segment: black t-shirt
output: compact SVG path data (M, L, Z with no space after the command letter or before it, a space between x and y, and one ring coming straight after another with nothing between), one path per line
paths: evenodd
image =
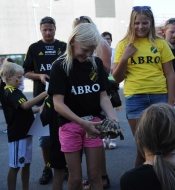
M48 96L45 98L43 110L40 115L41 120L43 125L44 126L48 124L49 124L50 134L50 142L51 144L50 149L54 149L58 146L59 149L58 149L60 152L60 145L58 133L58 113L55 111L53 103L53 98L50 96Z
M142 165L130 170L123 175L120 180L120 184L121 190L161 190L161 185L157 178L157 177L153 169L153 166L151 165Z
M52 63L60 56L65 52L66 48L66 43L56 40L55 41L53 44L46 44L41 40L37 42L30 45L25 58L23 66L25 73L32 71L35 73L42 74L46 74L50 76L50 72L52 67ZM44 91L45 91L45 85L39 80L34 80L34 84L33 95L35 97ZM41 105L43 101L42 101L36 105Z
M175 59L172 60L174 70L175 72ZM174 56L175 56L175 49L171 49Z
M82 63L75 59L74 58L73 64L68 76L67 75L60 60L58 60L54 63L51 71L49 87L48 91L49 95L58 94L64 95L64 102L74 113L80 117L90 115L97 116L101 113L100 100L100 92L105 91L107 87L108 79L105 72L102 61L97 57L95 59L97 67L97 70L94 69L90 61L86 61ZM63 117L64 116L59 115L59 126L69 122L68 120Z
M0 100L1 102L3 98L4 100L4 88L6 84L4 83L1 77L0 78Z
M6 86L5 89L4 95L5 99L5 103L7 108L8 109L4 110L8 112L8 127L7 125L8 133L8 141L11 142L26 138L27 136L27 134L34 120L34 116L31 108L26 110L22 109L20 105L24 102L28 101L27 100L27 99L22 92L18 89L11 86Z

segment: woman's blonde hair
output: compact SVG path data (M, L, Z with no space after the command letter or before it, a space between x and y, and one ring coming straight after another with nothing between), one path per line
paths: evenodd
M155 23L154 17L152 11L150 10L145 10L141 8L142 9L137 10L133 10L131 13L129 26L127 32L125 36L121 41L126 40L127 40L128 43L133 43L136 37L135 34L135 21L137 16L140 15L144 15L148 17L151 23L150 29L148 34L148 38L150 42L150 43L154 44L155 39L160 39L158 38L163 39L158 35L156 34Z
M135 135L135 140L138 147L143 154L143 149L145 148L151 152L156 156L154 156L153 167L155 172L163 190L174 190L175 188L175 169L173 165L163 159L163 156L165 156L172 153L173 150L175 150L175 109L171 106L165 103L157 103L159 104L154 104L145 110L138 124Z
M102 38L95 25L90 23L83 23L76 26L73 29L67 43L67 47L65 53L57 59L60 60L62 59L63 61L64 68L67 74L68 76L69 74L70 69L71 71L73 60L73 52L72 50L73 46L71 46L71 44L72 40L86 46L92 46L97 47ZM88 57L88 59L93 65L94 69L98 68L97 67L96 65L94 56L90 56L92 57Z
M6 83L8 82L7 79L8 76L11 75L9 76L13 76L18 72L19 72L23 74L24 73L24 69L19 65L18 64L6 61L4 61L2 67L0 71L0 75L3 81Z
M90 17L86 16L81 16L77 18L73 21L73 28L80 24L85 23L90 23L94 25L95 27L96 25L95 24ZM97 46L95 51L94 52L97 56L98 54L98 52L103 52L103 46L106 46L106 43L108 46L108 44L104 38L101 38L101 39L98 45Z
M90 23L95 25L95 24L90 17L86 16L81 16L77 18L73 21L73 28L82 23Z

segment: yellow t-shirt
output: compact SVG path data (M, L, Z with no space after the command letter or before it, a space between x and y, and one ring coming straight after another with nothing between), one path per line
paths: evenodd
M135 40L133 44L138 50L134 53L132 57L128 59L127 69L125 79L124 88L124 92L125 96L129 96L135 94L163 94L167 93L167 89L166 80L163 70L162 65L163 64L174 59L173 53L169 47L167 42L163 39L159 39L155 40L155 45L151 44L148 40L148 38L140 38L136 40ZM124 48L125 48L127 44L126 40L124 40L118 43L115 54L114 63L119 63L121 58L123 54Z

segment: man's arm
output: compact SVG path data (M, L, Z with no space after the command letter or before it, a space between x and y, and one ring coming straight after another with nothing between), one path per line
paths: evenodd
M25 76L27 78L34 80L42 80L40 81L44 84L46 84L46 78L50 79L50 77L46 74L40 74L29 71L30 72L25 73L24 77Z

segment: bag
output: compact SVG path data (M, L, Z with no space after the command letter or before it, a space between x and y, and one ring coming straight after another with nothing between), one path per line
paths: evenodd
M118 107L122 105L122 103L118 92L119 88L119 86L115 81L111 80L109 80L109 87L107 91L107 94L111 101L113 107Z

